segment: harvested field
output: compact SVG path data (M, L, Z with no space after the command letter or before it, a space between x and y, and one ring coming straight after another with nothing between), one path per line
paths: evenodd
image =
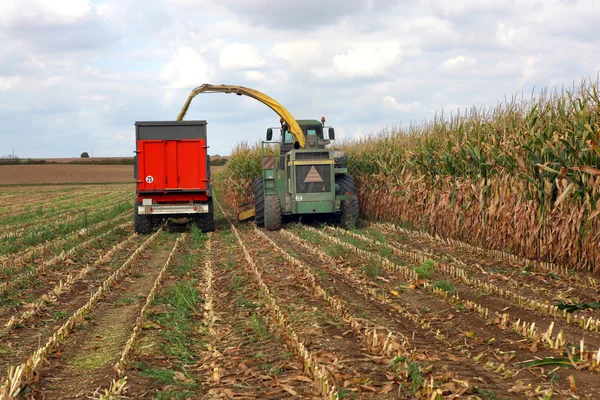
M3 234L0 238L0 400L30 396L47 399L130 398L182 399L189 398L357 398L366 399L509 398L594 398L599 389L600 312L597 305L600 283L591 275L482 249L388 224L371 224L350 231L328 226L290 224L278 232L263 231L250 224L234 224L219 202L215 207L217 232L206 235L198 231L178 232L163 228L148 236L134 235L131 224L132 186L101 186L42 189L49 203L40 215L22 214L8 205L20 194L13 190L0 196L6 206L0 219Z
M44 164L42 165L6 165L0 166L0 185L55 184L90 183L123 183L134 182L133 175L133 167L130 165L81 165L59 164Z
M104 163L108 164L110 163L117 164L123 162L123 160L130 160L130 158L120 157L108 157L78 158L73 157L69 158L48 158L42 159L49 163L62 163L60 164L69 163L91 163L89 164L98 163Z

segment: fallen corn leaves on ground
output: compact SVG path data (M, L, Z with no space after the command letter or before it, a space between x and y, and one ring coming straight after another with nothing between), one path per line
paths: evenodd
M1 398L8 398L20 391L32 398L216 398L431 398L459 396L463 398L593 398L599 389L600 335L598 331L598 281L584 274L551 269L514 257L486 254L479 249L385 224L375 224L349 231L329 227L289 225L280 232L259 231L251 224L233 225L216 206L217 230L214 234L161 232L152 237L133 236L130 224L98 224L91 219L84 230L83 214L64 221L64 229L74 229L64 239L50 237L44 245L5 247L2 283L15 282L0 298L2 379ZM97 212L118 220L132 205L117 193L104 193L108 207ZM20 244L31 228L45 237L43 227L28 224L27 217L5 215L5 226L25 229L14 236ZM49 210L46 219L50 230L61 224L58 210ZM101 288L101 295L89 297Z

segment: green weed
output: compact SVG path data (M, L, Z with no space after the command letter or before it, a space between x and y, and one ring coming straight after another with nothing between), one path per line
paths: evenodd
M382 271L381 267L382 266L369 264L370 265L366 265L361 268L362 272L374 281L376 281L379 276L381 275Z
M435 268L434 263L432 260L427 260L424 262L419 266L415 268L415 271L421 279L429 279L431 275L435 272Z
M445 280L440 280L435 282L433 287L436 288L440 289L449 294L453 294L454 292L454 288L452 284L449 281Z

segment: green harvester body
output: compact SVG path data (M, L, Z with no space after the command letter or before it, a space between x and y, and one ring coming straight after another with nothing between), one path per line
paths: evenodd
M338 183L342 177L347 175L343 153L325 147L334 137L333 128L329 128L329 140L323 137L324 124L316 120L297 120L306 138L305 148L299 148L287 131L284 123L281 129L282 134L279 142L269 141L272 137L272 128L267 131L267 141L262 142L262 188L265 201L264 216L264 226L268 229L278 229L279 225L271 226L268 213L274 211L267 206L273 202L273 196L277 197L281 216L325 214L339 215L343 212L341 203L356 198L352 180L352 191L350 192ZM257 224L263 226L260 220L262 217L261 206L257 200L256 209ZM273 146L279 146L279 150L276 155ZM255 191L262 189L255 184ZM260 193L255 193L255 198L260 197Z

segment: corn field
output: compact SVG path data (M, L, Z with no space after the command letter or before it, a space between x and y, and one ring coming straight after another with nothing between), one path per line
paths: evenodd
M377 135L344 143L343 147L348 154L348 168L357 181L361 210L367 218L406 224L438 235L529 257L567 265L578 270L597 271L600 266L600 226L598 216L600 212L600 146L600 103L598 82L584 81L579 87L556 92L545 91L537 97L527 101L515 99L491 109L475 109L450 117L438 117L430 123L385 131Z
M235 207L250 203L254 200L254 196L252 188L252 181L261 175L261 160L262 150L260 142L251 145L246 142L240 142L234 147L230 158L225 169L215 176L214 184L228 205Z

